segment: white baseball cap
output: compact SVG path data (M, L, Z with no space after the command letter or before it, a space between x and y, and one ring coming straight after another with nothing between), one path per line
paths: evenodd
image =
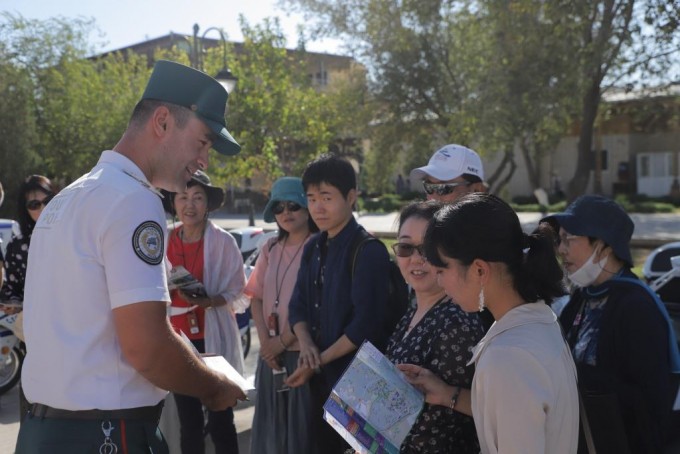
M411 180L420 179L424 179L427 175L441 181L448 181L465 174L479 177L483 182L484 176L482 163L478 154L474 151L461 145L453 144L448 144L435 152L430 159L427 166L413 169L410 174Z

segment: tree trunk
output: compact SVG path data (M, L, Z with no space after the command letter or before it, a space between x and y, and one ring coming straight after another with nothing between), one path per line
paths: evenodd
M486 181L489 186L489 193L498 193L510 180L514 174L517 166L514 160L514 153L512 148L507 148L502 152L504 153L503 158L499 166L491 176ZM502 174L507 171L506 176L501 179Z
M531 145L527 142L527 138L523 137L521 141L520 147L525 163L527 170L528 178L533 190L540 188L540 179L538 169L538 162L534 162L531 155Z
M589 180L591 168L591 160L593 133L594 125L598 110L600 101L600 77L594 77L591 86L584 97L579 139L577 147L577 165L573 176L568 185L567 192L567 200L569 203L579 196L585 193Z

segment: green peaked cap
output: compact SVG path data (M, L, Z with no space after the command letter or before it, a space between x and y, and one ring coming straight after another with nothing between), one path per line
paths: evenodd
M228 96L226 89L216 80L205 73L175 62L164 60L158 60L155 65L142 97L143 101L147 99L167 102L191 109L216 135L216 139L212 145L215 150L224 155L234 155L240 152L240 146L226 128L225 113Z

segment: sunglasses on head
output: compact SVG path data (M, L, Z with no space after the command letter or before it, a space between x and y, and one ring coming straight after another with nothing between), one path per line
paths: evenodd
M428 195L436 194L441 196L449 194L453 192L457 186L468 186L472 184L472 183L465 181L466 182L448 183L430 183L423 180L423 187L425 191Z
M35 211L48 204L52 198L52 196L49 196L42 200L34 199L33 199L26 202L26 208L31 211Z
M421 257L425 258L424 248L423 250L424 244L416 245L408 243L396 243L391 246L396 256L400 257L405 258L412 256L415 251L418 251Z
M288 201L279 201L272 209L273 214L277 215L283 213L286 208L287 208L289 212L295 212L301 209L303 207L299 204L294 202Z

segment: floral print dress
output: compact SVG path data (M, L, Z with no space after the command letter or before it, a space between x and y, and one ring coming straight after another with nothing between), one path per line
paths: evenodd
M5 300L11 300L23 302L24 294L24 288L28 255L28 250L30 242L30 236L25 237L21 236L14 236L7 246L4 263L6 276L0 295L0 299Z
M389 341L386 355L394 364L406 363L415 364L429 369L448 384L467 388L471 386L474 370L472 366L466 366L471 356L471 350L483 336L482 324L477 314L467 314L447 298L434 305L410 332L406 334L416 308L411 308L399 322ZM400 449L400 453L479 453L479 446L473 418L446 407L426 404Z

